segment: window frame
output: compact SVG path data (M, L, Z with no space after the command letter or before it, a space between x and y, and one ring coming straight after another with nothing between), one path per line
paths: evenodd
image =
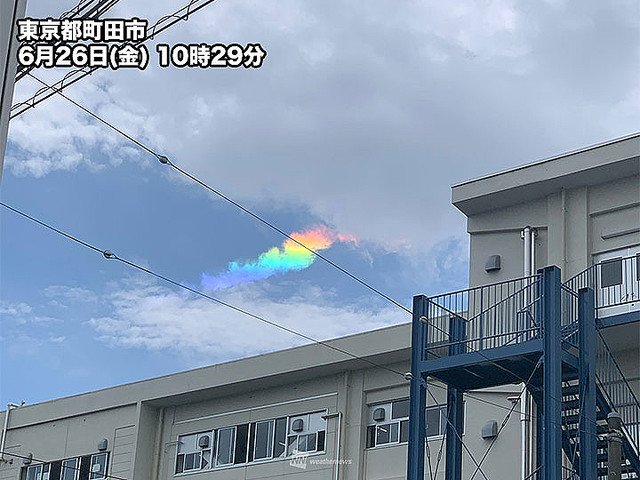
M287 427L285 458L288 458L297 454L305 455L309 455L326 451L326 419L322 419L322 415L326 414L326 410L288 416ZM312 417L318 415L324 422L324 430L312 429L309 427L302 427L305 429L300 432L292 432L292 425L293 421L301 417L305 417L305 421L307 425L310 425L312 421ZM307 442L310 437L313 437L314 447L312 450L307 448L303 451L298 450L300 443L300 439L304 437ZM323 432L323 445L321 450L318 449L319 440L320 436L320 432ZM291 441L294 437L295 439L296 448L290 451Z
M191 433L182 433L177 435L176 445L178 445L175 456L173 476L180 476L239 467L244 467L289 459L293 456L288 451L288 441L291 436L299 437L299 432L294 434L291 430L291 420L305 415L309 420L314 415L318 415L322 420L324 428L320 430L316 430L302 433L302 435L315 435L315 449L300 453L307 455L316 455L326 453L327 443L327 420L322 417L328 413L326 409L302 413L255 420L251 422L219 427L214 429ZM179 456L194 452L179 452L180 439L195 435L197 444L197 436L208 433L212 434L213 446L210 445L211 457L208 468L203 468L184 470L184 461L182 472L177 472ZM258 424L271 424L269 440L271 444L268 452L269 456L264 458L255 458L256 448L256 432ZM232 458L231 463L217 464L217 458L220 445L218 432L229 429L233 430L233 441L231 445L231 452ZM235 463L235 457L237 442L237 430L240 425L248 425L247 451L244 462ZM276 456L276 444L279 443L278 433L284 433L284 450L281 456ZM278 422L285 422L281 425L283 432L279 430ZM317 448L321 442L322 449Z
M39 473L36 473L34 477L33 476L33 480L42 480L43 473L45 464L40 463L42 464L33 465L29 465L26 470L25 477L26 480L30 480L29 477L29 471L32 470L36 470L36 472L39 468Z
M105 480L108 478L109 456L109 452L101 452L99 453L92 454L90 459L89 466L90 467L89 474L89 480ZM104 470L101 477L95 477L92 468L94 464L94 458L102 457L103 455L105 459L104 464Z
M409 421L409 415L400 417L393 418L394 404L407 401L410 399L406 397L389 401L378 403L368 405L368 412L369 417L376 408L383 408L390 413L389 418L379 422L373 421L369 418L367 424L366 444L365 448L366 450L389 447L407 444L409 439L402 441L402 424ZM447 404L428 405L424 411L426 421L427 410L439 409L439 419L438 434L425 436L427 440L432 440L441 439L444 435L446 431L446 426ZM385 428L389 426L389 441L384 443L378 443L378 430ZM397 425L397 440L391 441L392 432L390 425ZM374 444L370 446L371 438Z
M234 463L235 459L236 439L237 435L237 425L227 427L223 427L216 429L216 446L213 465L212 469L218 468L231 467L235 465L241 465ZM229 454L230 452L231 459L229 463L219 464L218 461L218 455L221 442L219 436L221 431L226 431L229 430L232 432L231 440L229 445L230 449Z
M211 469L212 460L215 454L214 452L216 443L216 430L208 430L187 434L179 435L177 440L178 446L176 449L176 455L174 471L174 475L180 475L186 473L191 473L203 471ZM179 439L187 437L195 437L195 450L191 451L179 452L181 440ZM192 455L195 454L199 454L199 462L197 468L185 469L187 455ZM204 435L209 435L210 441L208 448L199 448L199 439ZM209 468L202 468L203 456L206 451L209 455ZM178 460L181 455L184 457L181 472L177 472L178 466Z
M270 460L274 459L276 438L276 419L270 419L268 420L264 420L253 422L255 426L253 430L253 450L252 461L247 463L261 462ZM256 457L256 452L258 445L257 441L258 433L258 424L268 424L270 427L270 434L268 437L268 445L270 442L270 448L267 449L267 456L259 458ZM286 451L286 444L285 446L285 453ZM285 437L286 440L286 434Z
M74 458L69 458L61 460L60 480L65 480L64 475L66 470L69 469L73 472L73 476L72 480L78 480L80 472L80 457L72 457ZM64 463L72 461L74 463L73 467L66 467Z

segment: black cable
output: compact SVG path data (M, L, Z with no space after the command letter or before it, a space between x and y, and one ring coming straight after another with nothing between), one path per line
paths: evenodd
M146 36L133 44L138 46L149 40L153 40L155 36L165 31L181 21L187 21L190 16L217 0L190 0L188 4L170 14L165 15L155 22L151 27L147 28ZM38 99L38 95L43 92L39 91L26 100L12 105L10 115L10 119L12 119L45 100L51 97L56 92L49 92L43 97ZM99 69L101 67L83 67L70 72L57 82L61 89L66 88ZM70 80L65 84L68 79Z
M501 425L496 434L487 448L475 470L470 478L470 480L474 479L478 471L482 472L481 467L497 440L500 434L507 424L510 417L514 410L516 406L519 402L513 402L512 407L503 420ZM535 373L542 363L542 359L540 359L531 373L528 379L524 385L521 392L519 396L521 398L526 391L529 384L533 378ZM486 478L483 472L483 476Z
M267 319L242 308L216 298L196 289L183 284L129 260L118 256L111 251L106 249L102 249L50 225L28 214L8 205L0 201L0 205L19 215L32 221L74 242L101 254L107 259L111 259L116 260L133 268L151 275L168 283L202 297L247 316L296 336L343 354L352 358L366 363L372 366L386 370L392 373L400 375L405 379L405 373L399 371L376 363L372 361L326 342L315 338L278 323Z
M475 465L479 468L480 467L477 461L474 456L466 445L461 436L457 431L455 427L451 422L448 417L448 411L447 413L446 420L448 424L455 433L462 446L469 456ZM433 394L428 388L425 388L427 393L430 395L433 400L437 403L437 400ZM485 480L489 480L483 471L480 469L480 471L485 479Z
M54 462L52 461L47 461L43 460L30 456L26 456L5 451L0 451L0 455L6 455L25 460L30 460L35 462L38 464L49 464ZM102 478L109 478L115 480L128 480L130 479L109 474L104 474ZM81 471L79 467L72 467L67 466L63 467L66 468L77 471Z
M45 87L49 88L92 117L124 137L148 153L154 156L163 164L168 165L179 173L195 182L214 194L242 211L266 226L283 236L327 263L371 291L408 313L412 315L412 311L391 297L358 277L339 265L317 251L309 247L271 222L250 210L220 191L212 187L192 174L186 171L174 163L165 156L160 154L122 130L93 112L65 94L60 90L48 84L29 72L29 75Z
M41 83L44 87L49 88L92 117L124 137L145 151L154 156L163 164L168 165L181 174L185 176L255 219L324 261L363 286L411 315L412 311L388 295L382 292L323 255L312 249L268 220L255 213L187 171L178 166L165 156L160 154L114 125L88 109L58 89L49 85L44 81L29 73L31 77ZM481 350L477 350L468 343L468 348L477 353L496 367L511 375L522 382L526 381L516 373L483 354ZM430 326L439 329L434 324ZM448 333L440 330L447 335Z
M58 89L49 85L29 72L30 76L45 86L49 88L92 117L124 137L145 151L154 156L163 164L168 165L180 173L241 210L275 231L318 257L341 272L409 314L414 314L411 310L389 296L359 278L331 260L307 246L275 225L224 194L175 164L164 155L159 154L149 147L114 125L88 109ZM513 371L491 359L478 350L469 345L473 352L477 353L496 367L508 373L522 382L526 381Z
M246 315L289 332L290 333L299 336L308 340L367 363L371 365L401 376L406 380L406 374L399 371L376 363L311 337L260 317L240 308L217 299L153 271L117 256L109 250L104 250L59 229L20 210L5 203L0 201L0 205L16 214L21 216L80 245L99 253L108 259L113 259L167 282L182 289L184 289ZM509 408L494 402L477 397L470 394L464 394L468 397L482 403L506 410L509 410ZM447 387L437 384L432 383L430 386L446 391Z
M30 71L26 74L44 86L50 89L92 117L115 131L142 149L160 159L160 156L147 146L122 130L115 126L109 123L93 112L62 92L60 89L50 85L34 75Z
M412 315L412 311L394 299L353 274L323 255L312 249L281 229L276 225L250 210L231 198L175 164L165 156L160 154L114 125L88 109L58 89L49 85L29 72L29 75L44 86L49 88L92 117L124 137L145 151L154 156L163 164L168 165L181 174L185 176L265 225L324 261L349 277L404 311ZM511 375L522 382L526 380L516 373L486 356L481 350L477 350L469 343L468 347L473 352L477 353L496 367ZM428 322L429 318L425 317L430 326L447 335L449 333Z

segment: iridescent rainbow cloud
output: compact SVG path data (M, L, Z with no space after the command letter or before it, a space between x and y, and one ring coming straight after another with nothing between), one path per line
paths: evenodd
M316 256L308 250L291 239L286 239L280 247L273 247L263 253L255 260L243 262L235 261L229 263L227 271L213 276L203 273L201 280L202 286L208 290L218 290L265 279L275 275L282 274L292 271L298 271L307 268L314 263ZM326 226L322 225L299 232L292 232L291 237L315 252L328 249L336 242L351 242L357 244L357 238L353 235L339 233Z

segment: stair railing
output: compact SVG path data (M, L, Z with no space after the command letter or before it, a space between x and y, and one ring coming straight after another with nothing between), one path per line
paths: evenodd
M636 456L640 456L640 403L634 393L599 331L596 337L596 381L611 408L622 416L624 431L634 450Z
M428 318L429 330L428 353L439 356L448 355L448 346L463 343L466 351L478 351L526 341L539 335L540 329L536 320L539 311L540 275L526 277L458 291L428 298ZM465 321L466 334L464 340L453 342L449 335L449 319L453 316L461 318Z
M567 280L563 285L577 293L580 289L589 287L594 290L596 310L596 317L598 317L598 311L606 308L625 305L636 302L640 302L640 254L630 256L608 259L590 266ZM604 288L603 284L611 284Z

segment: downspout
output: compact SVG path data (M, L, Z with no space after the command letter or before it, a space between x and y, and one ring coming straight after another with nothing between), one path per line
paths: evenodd
M343 414L340 410L338 413L338 420L337 439L336 454L335 475L335 479L338 480L340 479L340 460L341 442L342 424L342 420Z
M8 462L5 458L5 452L6 440L7 436L10 411L15 408L19 408L24 405L24 401L20 404L10 403L7 404L7 409L5 413L1 439L0 442L0 462L3 463Z
M333 476L334 480L339 480L340 476L340 463L341 441L342 423L343 415L342 411L337 411L339 412L323 415L322 417L326 420L333 418L337 418L336 445L336 453L334 467L334 472Z
M520 399L521 444L521 480L527 480L535 468L532 464L534 457L532 450L534 443L532 439L532 433L533 431L531 419L532 419L531 413L533 409L533 401L524 384L521 384L522 392ZM521 237L523 240L523 273L525 277L529 277L535 273L535 238L536 230L529 226L525 226L521 233ZM533 296L532 292L528 292L524 299L525 305L529 305L533 300Z

